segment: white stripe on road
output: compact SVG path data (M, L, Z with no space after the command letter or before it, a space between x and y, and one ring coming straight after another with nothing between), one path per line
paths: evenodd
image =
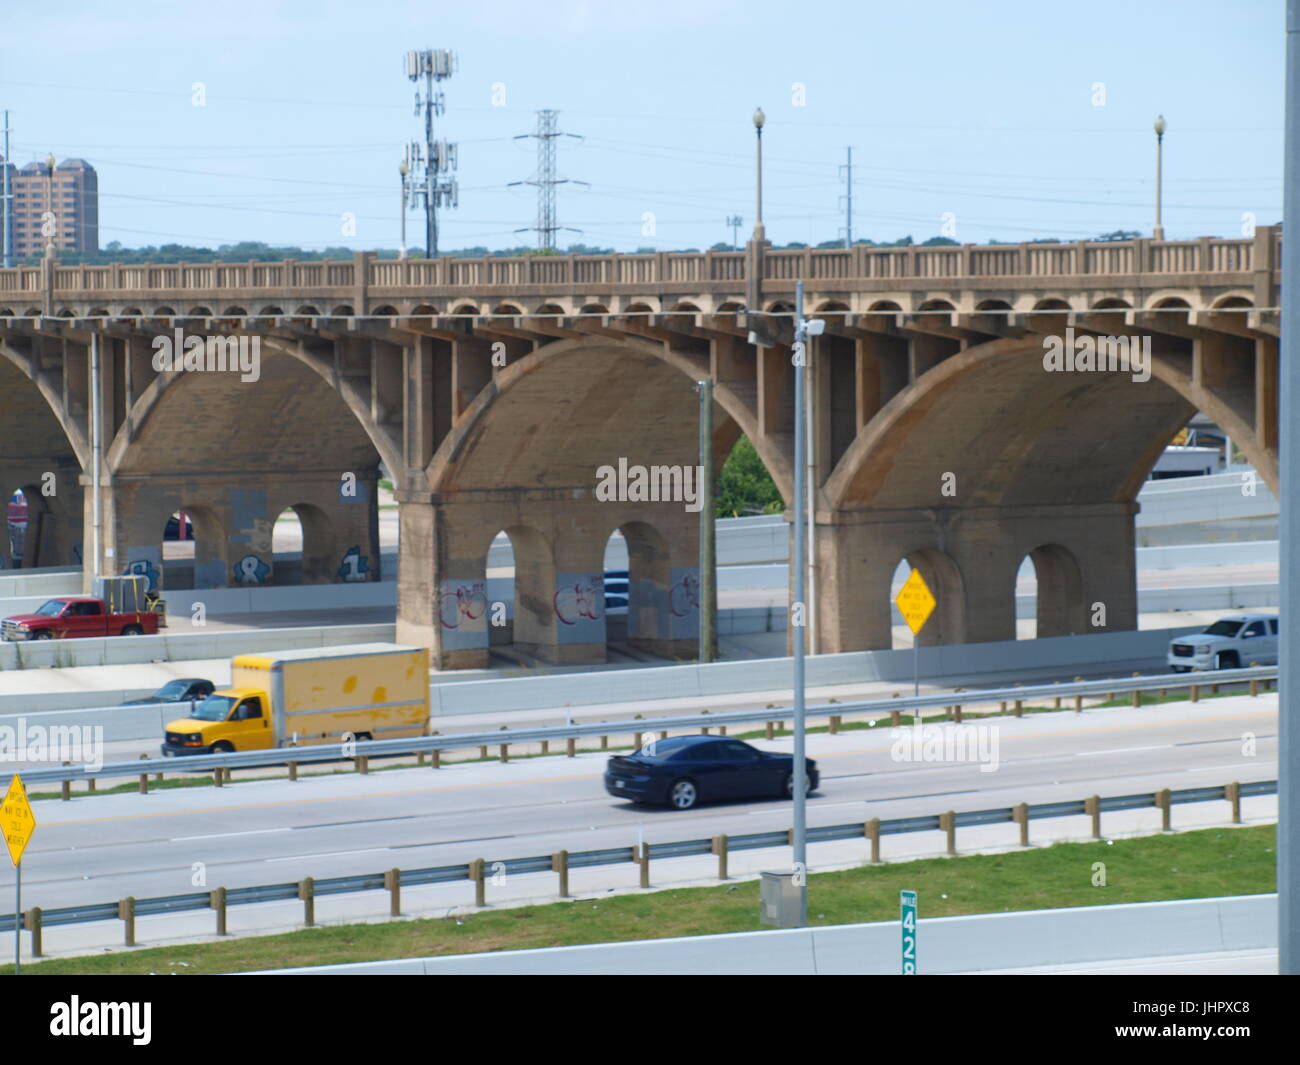
M182 842L209 839L226 838L285 832L293 830L288 826L255 830L249 830L233 832L177 837L172 838L168 842Z
M349 856L370 853L388 852L391 848L385 847L346 851L296 855L267 859L263 859L267 864L272 863L329 857Z

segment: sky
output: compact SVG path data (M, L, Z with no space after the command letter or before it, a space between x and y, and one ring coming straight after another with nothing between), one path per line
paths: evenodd
M1283 0L1063 3L1059 0L771 2L767 0L553 0L309 2L266 0L171 6L145 0L81 3L50 0L7 10L0 45L0 107L10 110L14 161L80 156L96 167L100 181L101 245L181 243L213 247L245 240L304 247L397 248L399 243L401 145L422 135L402 57L410 48L455 50L459 70L441 86L447 105L436 132L459 145L459 207L440 212L441 250L535 244L536 191L525 185L536 165L535 111L556 108L565 137L558 143L558 196L559 246L580 242L617 250L699 248L733 239L727 216L741 215L741 242L754 226L754 107L764 108L764 220L770 241L815 243L843 238L846 148L853 156L853 237L880 241L948 235L963 243L1088 238L1123 228L1150 234L1155 202L1155 116L1164 114L1164 224L1167 238L1236 237L1280 220L1284 70ZM423 218L408 214L408 244L422 244Z

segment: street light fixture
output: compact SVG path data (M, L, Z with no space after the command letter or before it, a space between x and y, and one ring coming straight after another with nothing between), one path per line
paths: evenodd
M1164 235L1161 216L1162 184L1162 149L1163 137L1167 127L1163 115L1158 115L1153 125L1157 138L1156 198L1155 224L1153 231L1153 238L1157 240L1164 240Z

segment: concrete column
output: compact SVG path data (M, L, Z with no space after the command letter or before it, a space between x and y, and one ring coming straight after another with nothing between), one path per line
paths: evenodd
M698 516L678 503L601 502L575 492L517 491L482 493L476 498L441 499L409 492L399 495L401 528L397 641L430 647L438 669L479 668L488 664L490 646L501 642L549 663L566 664L604 662L609 638L625 638L633 645L666 656L693 654L698 637ZM606 549L616 528L624 531L630 577L628 618L617 620L612 635L605 609L603 582ZM494 536L503 530L509 536L515 557L513 600L505 599L501 579L490 572L489 555Z
M439 661L440 647L437 608L435 568L435 508L428 493L404 492L400 490L396 493L399 504L398 600L396 622L396 639L398 643L429 648L433 653L435 667L443 668L445 664ZM481 660L486 664L487 648L483 641Z

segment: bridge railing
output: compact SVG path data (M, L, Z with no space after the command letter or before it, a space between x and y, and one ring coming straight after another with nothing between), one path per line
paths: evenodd
M744 282L746 252L711 251L622 254L380 260L361 252L351 261L297 261L79 266L57 264L0 270L0 294L43 291L48 271L54 293L164 292L201 294L211 292L296 290L306 296L312 290L342 290L365 285L373 289L485 288L635 286L668 283ZM764 256L764 278L778 281L807 280L1044 277L1196 273L1249 273L1263 266L1260 255L1277 264L1281 233L1278 226L1250 238L1202 238L1191 241L1157 241L1144 238L1130 241L877 248L860 245L852 248L768 250Z

